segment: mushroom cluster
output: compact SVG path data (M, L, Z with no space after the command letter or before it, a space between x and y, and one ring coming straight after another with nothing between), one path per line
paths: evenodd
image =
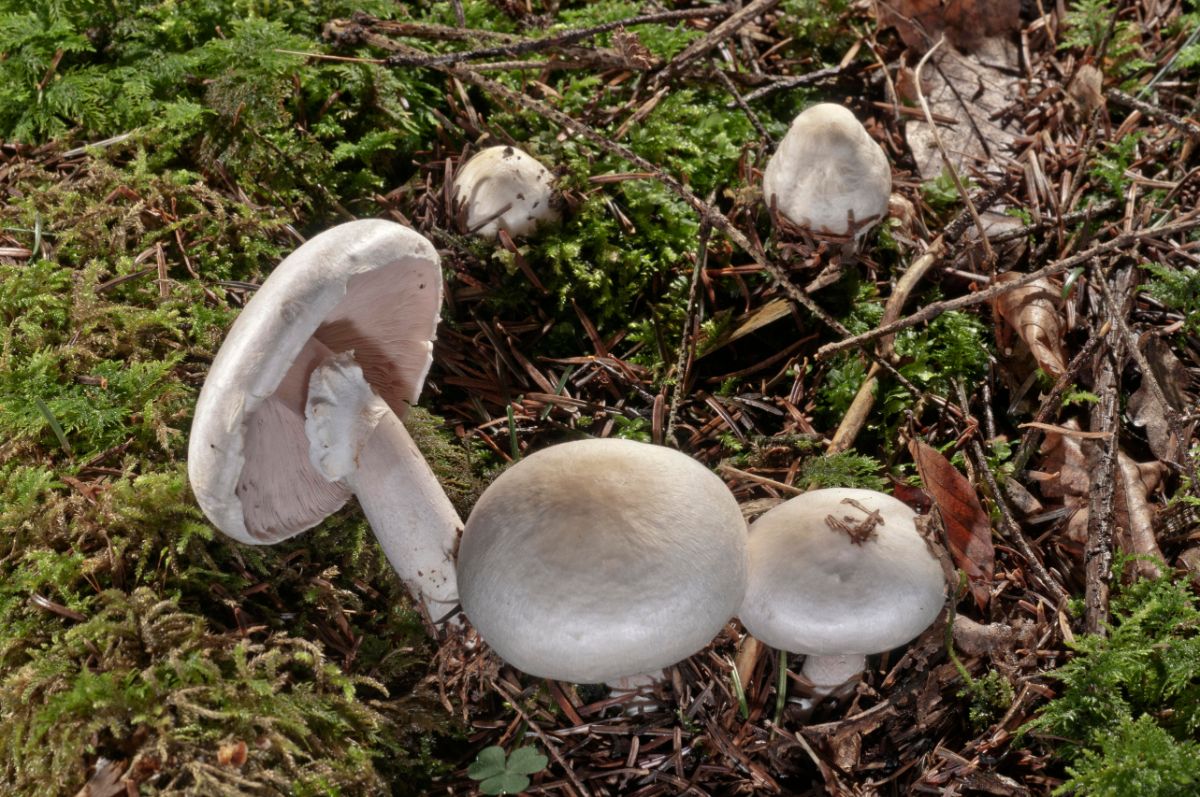
M401 422L429 370L441 299L441 268L434 245L411 229L387 221L365 220L341 225L314 237L281 263L247 304L215 358L199 399L189 447L189 476L199 504L217 527L242 543L261 544L283 540L317 524L355 495L393 568L434 619L450 617L459 603L479 634L502 658L530 674L569 681L623 683L644 678L702 649L738 611L748 631L777 648L807 655L803 673L821 690L830 691L862 669L864 656L905 643L933 621L944 600L941 570L913 525L913 512L892 497L860 490L817 490L763 514L748 531L736 501L722 480L685 454L659 446L609 439L575 441L537 451L508 469L482 494L465 527ZM773 210L814 231L860 235L887 210L890 172L885 155L848 110L826 103L799 115L764 171L764 192ZM453 186L454 204L465 230L486 237L524 236L559 214L550 170L511 145L483 149L460 168Z

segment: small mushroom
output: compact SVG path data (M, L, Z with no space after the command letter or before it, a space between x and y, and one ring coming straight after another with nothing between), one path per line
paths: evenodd
M704 648L730 619L741 600L746 584L746 526L733 496L719 477L685 454L663 447L619 439L590 439L556 445L533 454L508 469L484 492L468 519L459 550L458 579L464 612L485 641L506 661L532 675L579 683L613 682L662 669Z
M399 419L417 399L432 359L432 343L439 318L442 280L437 252L424 236L384 219L345 223L312 238L280 263L243 309L214 359L198 400L189 443L188 464L190 484L204 513L225 534L245 544L272 544L315 526L356 494L391 564L414 595L420 597L436 620L458 603L452 554L462 522Z
M513 238L531 234L540 223L559 219L558 201L553 188L553 174L534 158L516 147L500 145L484 149L472 157L459 169L454 182L453 195L466 231L487 238L494 238L502 228Z
M887 214L892 172L883 150L848 109L831 102L811 106L797 116L767 164L763 174L764 200L789 222L817 233L840 235L853 234L858 239Z
M780 650L807 655L802 672L814 686L814 695L825 696L863 670L866 655L890 650L918 636L937 616L945 602L943 569L914 525L916 514L901 501L881 493L863 489L835 488L811 491L786 501L758 518L749 528L749 584L740 612L741 621L753 636Z

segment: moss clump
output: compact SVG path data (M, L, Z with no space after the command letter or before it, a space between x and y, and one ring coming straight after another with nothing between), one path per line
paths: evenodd
M24 665L8 670L0 685L0 709L7 719L0 733L0 772L11 794L36 794L74 789L85 775L79 755L82 750L114 760L129 760L133 782L150 781L159 793L242 794L251 789L263 794L327 794L335 791L366 793L384 788L371 760L381 752L407 759L405 731L361 697L386 698L383 688L365 678L348 676L313 643L277 634L258 641L211 635L204 618L181 610L177 602L140 587L129 593L109 589L90 600L86 618L76 624L59 620L50 645L32 651ZM220 747L245 742L245 761L239 765L220 761Z
M1058 792L1111 797L1134 794L1156 797L1193 794L1200 779L1200 748L1195 741L1200 719L1200 606L1185 582L1173 583L1167 578L1137 581L1120 589L1111 600L1111 624L1107 636L1083 635L1074 641L1075 657L1052 675L1062 685L1061 694L1045 706L1037 718L1024 727L1027 732L1052 735L1060 744L1055 753L1065 761L1068 779Z

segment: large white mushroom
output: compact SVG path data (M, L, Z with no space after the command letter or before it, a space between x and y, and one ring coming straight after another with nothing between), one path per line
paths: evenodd
M487 238L495 238L501 228L514 238L530 234L543 222L555 221L559 218L558 203L553 186L553 174L533 157L516 147L501 145L483 149L472 157L459 169L454 182L453 193L455 205L463 215L466 231Z
M315 526L356 494L392 566L436 620L458 603L452 554L462 522L400 420L418 397L432 358L432 345L440 312L442 280L437 252L426 239L411 229L385 220L360 220L338 226L312 238L279 264L240 313L213 362L199 397L189 444L188 464L191 486L203 511L222 532L245 544L272 544Z
M684 454L663 447L617 439L593 439L560 444L535 453L508 469L484 493L470 515L459 549L458 578L464 613L489 645L510 664L532 675L579 683L609 682L658 671L704 648L734 614L746 584L746 526L735 500L721 479Z
M870 136L851 111L837 104L821 103L810 107L796 117L763 171L764 200L791 223L818 233L845 235L853 232L859 240L873 225L886 216L891 188L891 169L883 149Z
M914 525L916 514L901 501L885 494L863 489L833 488L806 492L768 511L751 525L749 535L750 580L739 617L750 633L775 649L807 655L802 671L819 695L828 694L863 670L866 655L890 650L918 636L936 617L944 604L944 578L941 566Z

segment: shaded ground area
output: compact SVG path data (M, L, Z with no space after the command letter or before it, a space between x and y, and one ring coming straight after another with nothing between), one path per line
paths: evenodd
M1195 17L1189 4L1082 2L1068 10L1011 2L852 4L797 1L717 5L442 3L242 13L221 3L177 17L157 6L98 20L17 9L9 15L0 176L0 521L9 554L0 559L0 777L17 793L194 793L475 793L467 768L483 748L532 746L549 757L530 794L1047 794L1065 781L1082 794L1186 794L1199 774L1200 664L1191 576L1196 565L1200 279L1196 257ZM523 453L584 435L625 437L678 447L724 476L750 518L812 486L880 488L925 511L956 591L953 608L908 647L871 659L861 684L805 715L797 663L751 641L736 621L656 688L660 710L630 717L600 689L532 679L507 667L461 632L433 643L378 552L356 506L278 549L228 544L202 517L187 493L182 458L196 391L230 321L273 265L307 235L349 217L375 215L411 224L439 246L447 279L444 321L415 434L465 516L483 484ZM848 105L893 164L892 211L862 245L775 225L759 189L766 159L798 110L823 99ZM521 145L560 175L564 222L528 240L482 241L465 235L448 186L468 155L495 142Z

